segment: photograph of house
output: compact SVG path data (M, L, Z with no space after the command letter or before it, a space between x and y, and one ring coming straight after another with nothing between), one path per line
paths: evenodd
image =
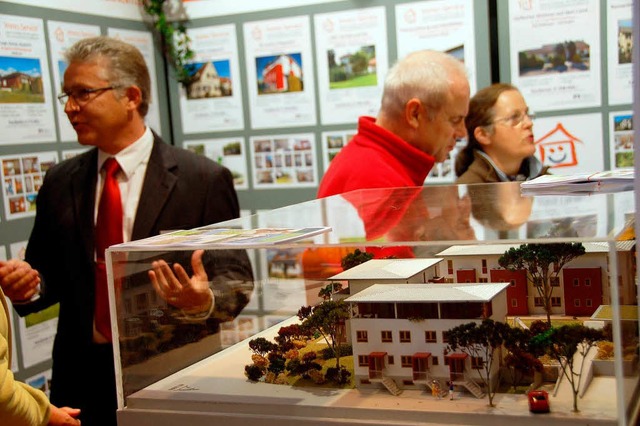
M229 60L190 64L187 68L189 69L191 77L190 81L186 87L187 99L195 99L232 96L232 82L230 74L230 64Z
M302 58L300 53L294 53L275 56L262 57L256 58L256 63L257 73L259 77L258 82L258 95L289 92L301 92L304 88L303 81Z
M40 60L36 58L24 58L0 56L0 103L44 103L44 92Z
M377 83L377 63L376 58L375 45L361 46L339 50L331 49L327 51L329 86L330 89L338 89L369 86L375 86Z
M589 71L590 67L590 45L582 40L571 40L550 44L546 44L538 48L518 52L519 76L533 76L542 74L567 72L574 71Z

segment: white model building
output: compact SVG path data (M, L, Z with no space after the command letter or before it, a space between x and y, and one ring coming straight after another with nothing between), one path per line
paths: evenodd
M447 353L446 331L461 324L475 321L480 322L486 318L502 322L506 316L506 289L510 283L458 284L426 283L430 281L440 281L435 269L441 259L374 259L329 278L330 281L348 281L346 302L351 305L351 317L347 326L353 348L355 384L359 387L378 387L383 384L392 394L397 394L404 388L426 388L430 390L435 382L444 390L448 381L465 388L477 397L485 396L476 381L478 377L473 367L483 365L483 359L471 359L464 353ZM497 374L497 367L492 373L492 380Z

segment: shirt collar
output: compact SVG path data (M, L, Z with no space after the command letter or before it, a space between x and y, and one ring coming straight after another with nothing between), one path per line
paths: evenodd
M493 168L495 171L497 175L499 180L503 182L508 182L512 180L498 167L486 153L480 150L476 150L475 152L480 156L486 160Z
M118 161L122 171L127 178L130 179L137 169L140 164L148 161L153 145L153 135L149 127L146 127L146 129L142 136L137 140L124 149L119 152L114 156L104 152L105 151L98 150L98 170L101 170L103 164L108 158L113 157Z

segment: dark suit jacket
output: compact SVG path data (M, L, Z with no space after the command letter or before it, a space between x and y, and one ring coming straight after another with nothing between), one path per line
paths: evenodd
M86 398L96 386L111 386L94 382L94 370L109 366L92 365L92 369L83 370L82 366L92 362L92 346L95 284L94 271L94 209L97 173L97 150L93 149L56 165L47 172L37 198L37 211L35 221L26 252L26 259L43 277L43 293L37 302L15 307L20 315L36 312L58 302L60 306L58 328L53 350L52 402L59 404L82 408ZM189 229L239 217L239 206L230 171L205 157L165 144L156 135L145 177L132 234L132 240L153 236L164 230ZM237 314L243 306L233 306L232 315Z

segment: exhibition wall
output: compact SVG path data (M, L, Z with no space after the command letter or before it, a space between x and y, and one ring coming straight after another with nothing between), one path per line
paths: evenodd
M233 172L243 215L315 198L317 186L330 161L356 130L357 117L377 113L384 76L396 59L423 47L446 51L465 61L473 91L499 80L516 84L538 116L534 127L538 156L560 174L633 167L633 134L631 108L631 0L516 0L340 1L274 0L267 2L193 0L184 3L189 37L196 55L193 61L194 80L186 87L177 83L134 1L85 0L80 12L76 1L60 0L45 8L36 0L0 1L0 79L15 73L30 76L29 92L8 98L9 90L0 91L0 155L3 190L0 202L0 259L22 255L35 215L35 196L48 167L82 150L56 99L66 64L61 53L77 39L98 34L118 36L140 47L152 71L154 93L148 123L170 143L190 149L219 161ZM14 370L18 378L46 386L57 313L55 309L26 319L15 318ZM453 183L452 159L436 166L425 184Z

